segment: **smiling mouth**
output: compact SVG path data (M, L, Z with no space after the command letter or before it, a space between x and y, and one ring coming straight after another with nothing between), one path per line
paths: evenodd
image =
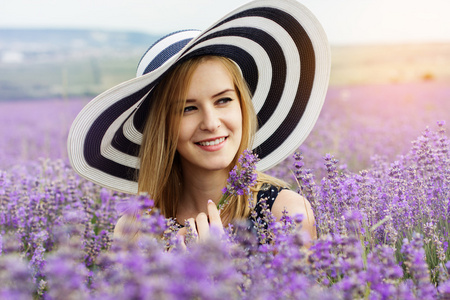
M212 146L217 145L223 142L226 138L227 137L220 137L222 138L218 138L214 140L201 142L195 143L201 146Z

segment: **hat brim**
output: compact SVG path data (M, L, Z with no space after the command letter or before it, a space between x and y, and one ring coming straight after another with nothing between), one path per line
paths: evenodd
M258 0L246 4L225 16L208 29L199 33L197 37L191 39L181 50L151 72L118 85L101 94L86 105L73 122L68 139L68 152L70 161L75 171L87 179L105 187L122 192L134 194L138 192L136 178L139 167L138 153L142 137L142 130L149 104L145 97L174 64L198 55L216 55L228 57L238 65L252 92L252 99L258 119L259 127L255 138L254 151L261 157L256 169L263 171L272 167L284 159L297 149L310 133L320 113L327 92L330 70L330 50L326 35L318 21L308 9L294 0Z

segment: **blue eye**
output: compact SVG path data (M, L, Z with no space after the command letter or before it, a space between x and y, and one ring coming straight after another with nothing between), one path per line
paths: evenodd
M219 104L224 104L229 102L233 100L233 99L228 97L226 98L222 98L217 101Z
M194 106L188 106L184 108L184 113L192 111L196 109L196 107Z

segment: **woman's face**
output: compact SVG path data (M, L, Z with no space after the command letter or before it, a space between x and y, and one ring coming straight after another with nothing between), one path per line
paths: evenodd
M240 145L242 136L242 118L240 100L235 90L233 81L227 69L218 61L211 59L201 63L194 72L188 90L186 103L180 125L177 150L181 158L182 168L213 170L219 170L227 168L234 158Z

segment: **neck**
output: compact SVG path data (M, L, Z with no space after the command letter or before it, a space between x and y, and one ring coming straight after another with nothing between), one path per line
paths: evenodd
M184 223L184 220L188 218L194 218L201 212L207 213L207 203L209 199L218 204L222 196L222 190L226 183L228 176L228 171L225 169L215 171L203 170L191 170L188 168L183 168L183 187L182 196L179 203L177 211L177 218L180 223Z

